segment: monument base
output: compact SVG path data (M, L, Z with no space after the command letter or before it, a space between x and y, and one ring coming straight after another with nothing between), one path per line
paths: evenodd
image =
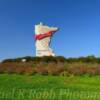
M51 51L53 50L36 50L36 56L40 57L45 56L55 56L55 54Z

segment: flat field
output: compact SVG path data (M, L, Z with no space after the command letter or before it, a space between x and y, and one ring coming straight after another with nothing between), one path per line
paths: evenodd
M39 75L35 75L31 76L27 75L9 74L0 74L0 100L100 100L100 76L93 76L91 77L87 75L83 76L69 76L71 77L65 76L52 76L46 75L48 76Z

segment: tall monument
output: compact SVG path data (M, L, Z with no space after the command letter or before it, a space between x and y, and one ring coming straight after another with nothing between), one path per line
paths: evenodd
M40 57L45 56L55 56L54 52L53 51L49 46L50 46L51 39L53 35L58 29L57 27L51 27L44 25L41 23L37 25L35 25L35 40L36 52L36 56Z

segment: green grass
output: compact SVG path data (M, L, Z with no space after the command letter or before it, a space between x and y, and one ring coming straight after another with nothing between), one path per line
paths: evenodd
M47 76L37 75L31 76L25 75L21 75L11 74L13 75L7 74L0 74L0 100L100 100L100 76L91 76L93 77L85 76L69 76L71 77L63 76Z

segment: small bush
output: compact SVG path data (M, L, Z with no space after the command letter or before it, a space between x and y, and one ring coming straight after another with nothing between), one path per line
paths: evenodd
M70 64L68 68L67 66L67 69L68 73L69 73L73 75L82 75L86 73L86 67L83 65L85 64L75 63L74 64Z
M46 75L48 73L46 68L41 66L42 67L37 67L35 68L35 72L39 74Z
M60 74L64 69L64 68L60 66L55 63L49 63L47 67L48 73L48 74L53 75L60 75Z

